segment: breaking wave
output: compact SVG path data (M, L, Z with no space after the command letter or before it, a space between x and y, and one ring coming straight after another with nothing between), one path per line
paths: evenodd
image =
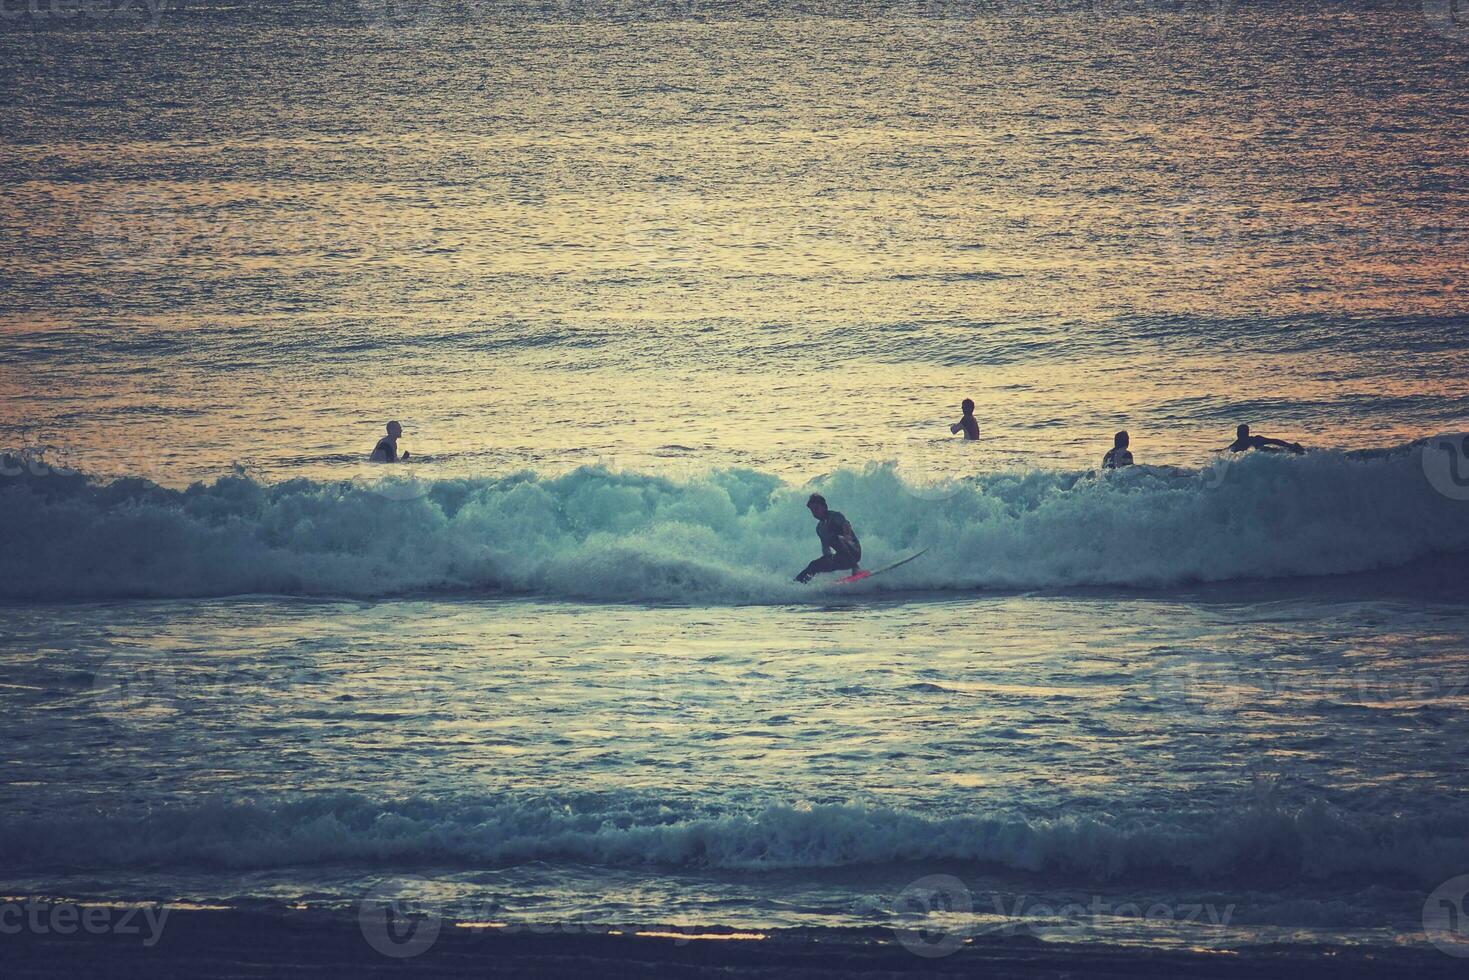
M552 478L525 472L496 478L258 483L238 474L176 491L138 478L101 482L74 474L0 476L0 506L7 517L0 538L0 596L11 600L215 596L255 593L294 595L388 595L429 590L506 591L633 601L786 602L813 595L789 580L818 549L812 522L802 503L808 490L750 470L727 470L687 479L586 468ZM1361 572L1469 551L1469 503L1442 491L1424 471L1421 445L1375 454L1316 452L1298 459L1254 454L1197 471L1143 466L1101 475L1037 470L991 473L937 486L911 486L888 463L832 473L816 484L859 530L869 566L927 547L927 556L871 584L896 589L1134 587Z
M1384 875L1414 882L1437 881L1445 867L1469 866L1469 843L1461 816L1382 816L1342 813L1319 803L1291 810L1260 802L1230 810L1131 817L1104 814L1054 819L1032 819L1005 813L934 818L896 809L856 806L774 806L746 813L718 813L657 799L594 797L559 799L454 798L381 801L354 794L320 794L294 799L212 801L129 812L0 817L0 857L13 869L203 867L253 869L327 864L496 866L531 861L572 861L608 866L667 866L764 871L949 860L1104 882L1147 877L1272 881Z

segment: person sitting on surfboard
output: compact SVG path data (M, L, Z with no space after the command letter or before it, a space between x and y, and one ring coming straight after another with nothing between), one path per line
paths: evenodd
M409 457L409 452L405 450L401 455L397 452L397 442L402 434L402 427L398 421L391 421L386 425L387 435L378 441L370 456L370 461L377 462L392 462L407 461Z
M812 494L807 501L807 507L818 522L817 531L823 550L822 557L810 562L802 572L796 576L796 582L807 583L817 573L849 569L854 573L858 571L861 554L860 543L849 521L839 512L830 510L824 497L819 494Z
M974 403L972 399L965 398L961 404L962 416L959 422L950 425L951 434L956 434L962 429L966 440L978 440L980 436L978 424L974 416Z
M1124 430L1116 433L1114 439L1114 447L1105 454L1102 463L1102 469L1114 469L1133 465L1133 457L1129 450L1130 438L1128 432Z
M1237 438L1226 450L1232 453L1239 453L1253 449L1268 452L1277 452L1286 451L1296 454L1305 454L1305 449L1299 444L1257 435L1251 435L1249 425L1242 424L1237 427Z

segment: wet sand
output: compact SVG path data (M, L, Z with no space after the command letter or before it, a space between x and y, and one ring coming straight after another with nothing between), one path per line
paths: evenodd
M450 976L526 976L596 980L627 977L721 978L885 977L923 975L1010 978L1106 977L1337 978L1402 976L1463 977L1464 961L1427 949L1371 949L1298 945L1255 948L1240 952L1212 952L1078 944L1050 944L1026 937L980 937L947 956L929 958L909 952L887 931L777 931L759 939L728 939L729 931L711 927L696 939L666 936L621 933L535 934L444 926L428 947L412 957L387 956L372 947L355 915L315 911L172 910L157 943L147 948L139 935L7 931L0 939L6 977L77 976L141 977Z

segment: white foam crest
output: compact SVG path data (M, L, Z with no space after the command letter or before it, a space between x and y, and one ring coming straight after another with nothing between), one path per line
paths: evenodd
M1462 815L1431 817L1349 815L1317 803L1296 809L1254 803L1234 810L1125 816L1104 814L1047 820L1002 813L934 818L899 810L858 806L772 806L756 812L716 813L651 799L419 799L385 802L357 795L319 795L291 800L224 801L156 807L146 812L80 812L36 818L0 817L0 855L11 868L43 869L81 865L96 868L186 867L273 868L344 862L368 865L452 864L475 868L534 860L580 862L611 866L675 866L756 871L955 861L1103 882L1156 876L1191 881L1394 876L1415 882L1436 882L1445 867L1469 864L1469 840Z
M425 590L507 590L589 598L726 602L783 602L811 595L788 581L819 550L801 489L752 470L723 471L685 480L586 468L555 478L529 475L439 481L407 495L377 484L299 480L264 486L239 475L176 492L135 478L101 485L78 477L14 477L0 480L0 505L8 516L0 534L0 597L15 599L214 596L246 593L380 595ZM939 487L911 487L889 463L839 471L817 481L822 492L858 527L869 567L927 546L929 554L880 581L897 589L1164 587L1194 582L1336 574L1398 566L1437 555L1469 553L1469 504L1438 491L1424 473L1418 446L1370 457L1323 452L1299 458L1249 456L1197 471L1142 466L1097 477L1050 471L990 473Z

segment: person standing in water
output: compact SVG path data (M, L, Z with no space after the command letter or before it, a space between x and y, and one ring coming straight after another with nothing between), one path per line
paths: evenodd
M370 461L377 462L392 462L407 461L410 453L406 450L400 455L397 450L397 441L402 435L402 427L398 421L390 421L386 426L387 435L381 438L375 446L370 456Z
M1102 469L1114 469L1133 465L1133 457L1129 450L1130 438L1128 432L1124 430L1116 433L1114 439L1114 446L1104 456L1102 463Z
M1251 434L1248 424L1240 424L1237 429L1237 438L1226 450L1232 453L1238 453L1250 450L1258 450L1268 452L1279 452L1283 451L1295 454L1304 454L1305 450L1300 444L1285 441Z
M980 439L978 423L974 416L974 402L966 397L961 404L962 416L959 422L950 425L951 434L956 434L962 429L966 440L976 440Z
M861 552L860 543L849 521L839 512L830 510L824 497L819 494L811 494L806 505L817 522L817 533L822 545L823 556L812 561L796 577L795 581L805 584L817 573L841 570L859 571Z

